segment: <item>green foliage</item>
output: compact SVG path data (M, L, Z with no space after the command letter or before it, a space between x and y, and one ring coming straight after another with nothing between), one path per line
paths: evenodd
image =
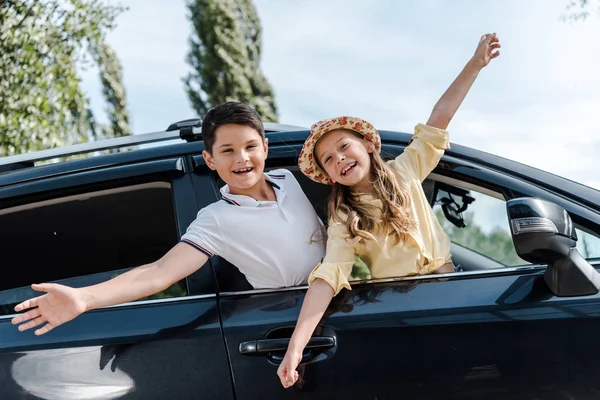
M591 12L595 12L596 14L600 15L600 1L596 0L569 0L568 4L566 7L567 12L561 17L565 21L569 20L574 21L582 21L587 19L591 14Z
M101 40L93 44L91 51L100 70L100 77L103 88L103 92L105 99L108 104L107 112L110 122L110 126L93 126L92 131L96 139L101 138L118 137L132 134L129 125L129 120L126 105L125 89L122 83L122 68L120 62L112 48L105 42Z
M199 115L204 115L212 106L233 100L245 102L255 108L265 121L277 121L277 114L274 96L270 85L259 69L261 41L261 30L258 15L251 0L190 0L188 7L195 34L191 37L188 58L192 71L184 80L190 101Z
M187 296L187 287L185 279L180 281L173 284L166 289L162 291L152 295L138 299L141 300L149 300L166 298L181 297Z
M155 294L137 299L136 301L147 300L161 299L166 298L178 297L182 297L187 296L187 286L186 281L187 280L183 279L174 283L164 290L156 293ZM122 270L111 274L110 279L113 279L122 274L130 270Z
M473 222L473 214L467 212L464 216L466 227L461 229L446 220L441 209L437 209L435 212L438 219L449 236L451 241L508 266L525 264L525 261L518 257L515 251L511 236L503 230L496 228L489 233L485 233L482 228Z
M352 268L351 275L352 279L357 280L366 280L371 279L371 273L369 268L363 260L355 253L355 261Z
M86 55L92 47L101 51L105 32L113 27L115 18L124 9L117 6L109 6L98 0L47 0L43 1L27 0L0 0L0 156L9 155L86 141L90 127L88 104L80 85L81 81L77 73L77 65L87 65L90 60ZM114 61L105 61L106 72L114 68Z

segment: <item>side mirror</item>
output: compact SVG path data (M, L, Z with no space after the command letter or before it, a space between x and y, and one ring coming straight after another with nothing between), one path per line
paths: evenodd
M507 201L507 209L513 242L518 256L527 261L540 264L549 264L543 278L551 291L557 296L579 296L595 294L600 291L600 274L580 254L576 248L577 236L570 217L562 207L550 202L535 198L519 198Z

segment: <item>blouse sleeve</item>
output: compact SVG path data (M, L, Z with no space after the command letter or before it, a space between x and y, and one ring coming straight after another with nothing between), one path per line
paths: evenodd
M447 131L426 125L422 124L418 124L415 128L415 132L408 146L391 164L401 175L408 175L422 182L436 166L444 153L445 149L449 148L449 135Z
M315 279L320 278L327 282L333 289L336 295L344 288L350 290L349 278L351 274L353 265L355 260L354 255L355 252L353 242L347 239L347 229L343 224L339 223L330 222L327 232L328 236L326 254L322 262L317 265L310 275L308 282L311 284Z

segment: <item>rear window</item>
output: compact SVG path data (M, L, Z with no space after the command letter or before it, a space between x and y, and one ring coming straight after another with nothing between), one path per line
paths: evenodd
M0 315L13 314L13 306L32 296L40 294L30 289L29 284L54 281L76 287L99 283L135 267L157 260L176 244L178 239L171 184L164 181L153 181L53 197L0 209L0 242L3 248L2 261L4 275L0 281ZM185 296L187 291L184 279L150 298Z

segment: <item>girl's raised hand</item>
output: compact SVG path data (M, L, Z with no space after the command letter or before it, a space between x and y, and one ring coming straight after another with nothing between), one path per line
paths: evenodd
M44 295L27 300L19 304L15 307L15 311L18 312L28 309L30 310L12 319L12 324L19 325L18 329L22 331L45 324L45 325L35 331L35 335L41 335L46 333L58 326L73 319L85 311L87 307L83 299L82 293L77 289L58 284L50 283L43 284L35 284L31 286L35 291L46 292Z
M491 60L497 57L500 53L499 49L501 46L498 38L495 32L490 34L486 34L481 37L480 41L473 57L473 60L480 69L488 65Z

